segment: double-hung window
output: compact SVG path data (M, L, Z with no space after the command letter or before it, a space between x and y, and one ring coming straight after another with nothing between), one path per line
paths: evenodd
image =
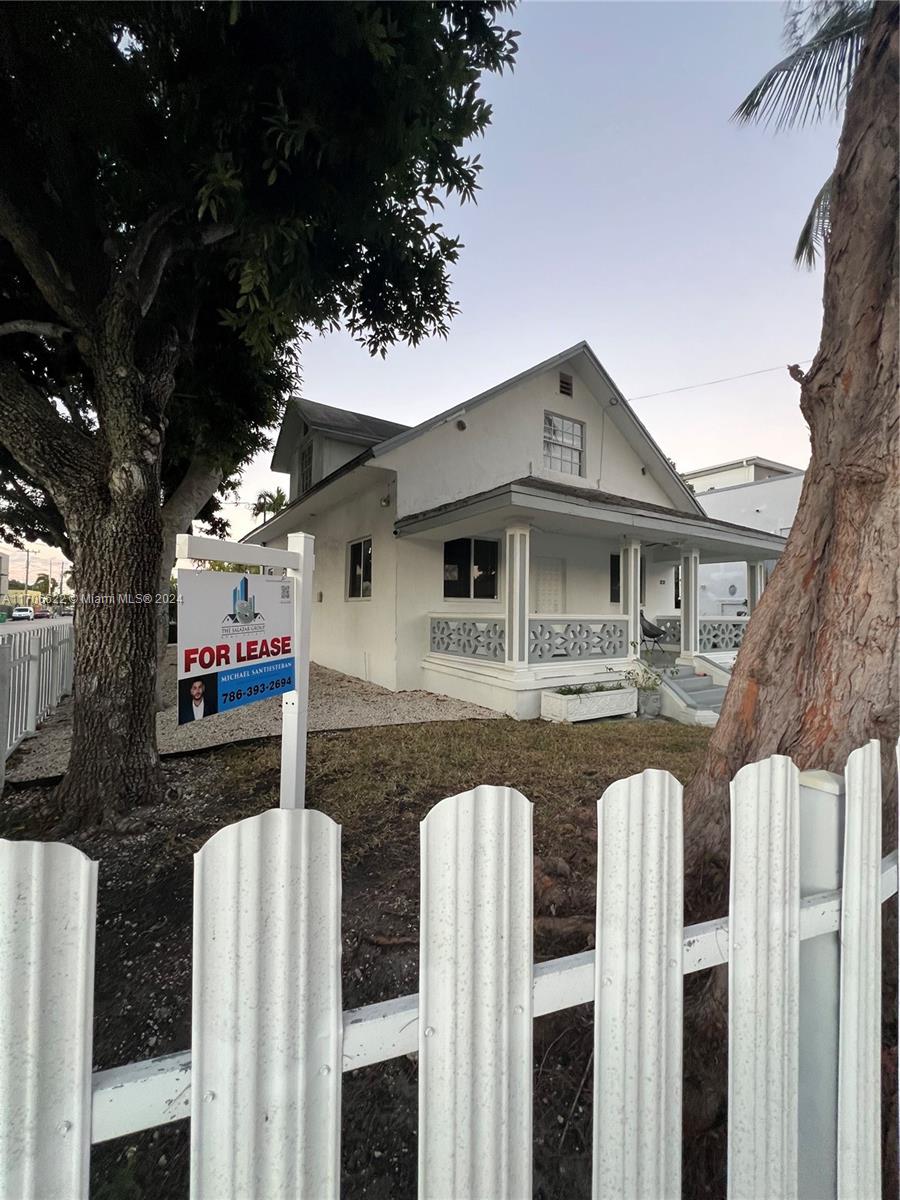
M301 448L299 453L298 476L298 487L297 492L298 496L304 495L312 485L312 471L313 445L310 439Z
M349 543L348 550L347 599L367 599L372 597L372 540L370 536Z
M549 412L544 413L543 444L543 464L546 469L583 477L585 473L584 462L585 427L583 422L571 419Z
M474 538L458 538L444 543L443 584L444 599L496 599L498 594L499 543L494 540Z

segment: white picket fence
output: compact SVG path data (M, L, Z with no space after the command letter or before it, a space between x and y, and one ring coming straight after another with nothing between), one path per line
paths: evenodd
M38 725L71 690L74 658L74 628L71 622L62 624L55 622L9 629L8 624L0 625L0 790L3 783L3 768L5 760L27 735L35 732Z
M532 962L532 804L511 788L483 787L438 803L421 824L420 993L342 1013L340 828L320 811L273 810L222 829L195 858L192 1044L190 1051L91 1074L97 864L68 845L0 841L0 1196L26 1200L76 1200L87 1195L90 1144L190 1117L192 1198L199 1200L335 1199L339 1193L341 1073L418 1051L420 1197L519 1200L532 1194L532 1024L535 1017L594 1001L593 1196L607 1200L668 1200L681 1195L682 975L727 962L729 975L728 1194L735 1200L871 1200L880 1194L880 903L897 890L897 853L881 860L880 751L873 741L850 756L844 777L799 770L782 756L743 768L733 781L730 913L722 919L683 928L682 787L669 774L653 770L611 785L599 802L596 950L548 962Z

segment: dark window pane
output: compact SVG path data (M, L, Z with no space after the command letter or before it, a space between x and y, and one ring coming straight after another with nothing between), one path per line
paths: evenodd
M610 603L621 603L621 556L613 553L610 557Z
M674 574L674 608L679 611L681 607L680 567L676 566Z
M499 548L498 542L493 541L476 539L474 543L474 567L473 590L474 598L483 599L497 599L497 579Z
M640 567L639 604L643 606L646 602L646 560L641 556L640 563Z
M350 544L349 559L348 598L360 598L362 594L362 550L364 545L360 542Z
M445 598L468 598L470 594L471 541L467 537L444 542L444 587L443 594Z
M362 570L361 593L361 597L371 597L372 593L372 543L371 539L365 539L361 544L362 559L361 572Z

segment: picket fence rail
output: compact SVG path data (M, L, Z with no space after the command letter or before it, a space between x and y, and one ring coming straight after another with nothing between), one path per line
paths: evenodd
M683 927L682 786L667 773L653 770L611 785L599 801L596 950L538 964L533 963L532 804L510 787L484 787L437 803L421 824L420 994L341 1012L340 827L315 810L273 810L217 831L195 857L192 1047L189 1051L91 1074L97 864L67 845L0 841L0 1195L25 1200L76 1200L87 1195L90 1144L190 1117L191 1196L199 1200L339 1196L341 1073L411 1053L419 1055L419 1196L503 1200L532 1194L532 1025L534 1017L594 1002L593 1196L623 1200L657 1200L681 1195L682 975L726 963L729 977L728 1194L732 1199L865 1200L880 1194L880 903L897 891L897 853L881 859L881 762L877 741L851 753L844 777L798 769L781 756L742 768L731 785L731 885L728 917Z
M6 625L0 626L0 791L3 784L5 760L27 736L36 732L38 726L71 690L74 661L74 628L72 624L48 624L35 627L30 626L9 631Z

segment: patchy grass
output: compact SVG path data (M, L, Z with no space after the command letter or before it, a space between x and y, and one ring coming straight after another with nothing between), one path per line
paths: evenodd
M399 822L414 828L436 801L483 784L514 786L534 803L535 849L540 856L566 855L565 835L559 824L575 808L592 805L612 782L648 768L666 769L685 783L702 763L710 730L663 721L611 720L573 725L508 720L385 727L315 735L310 741L307 802L344 825L344 862L348 867L397 843Z

